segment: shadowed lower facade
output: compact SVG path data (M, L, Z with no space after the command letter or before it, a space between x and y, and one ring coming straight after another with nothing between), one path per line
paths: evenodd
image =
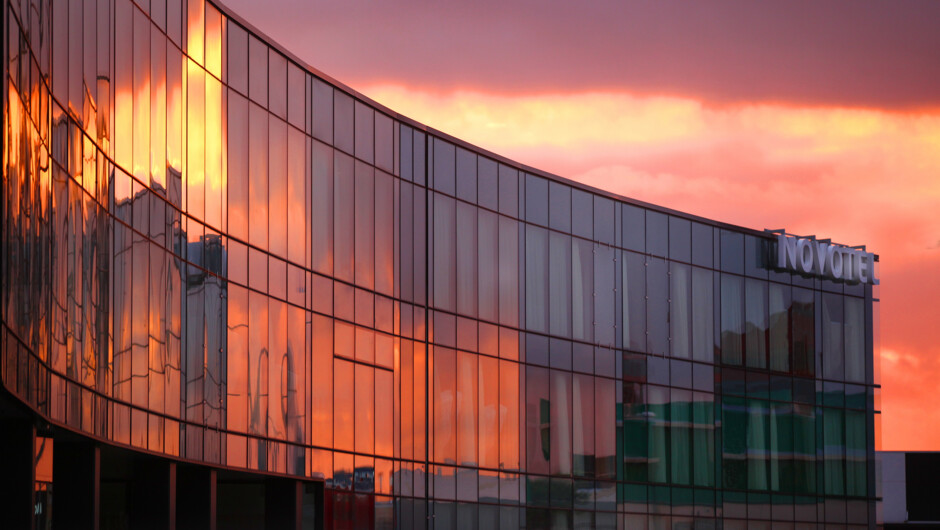
M871 528L876 524L874 465L878 376L874 361L877 290L869 283L779 269L775 234L715 222L593 189L502 158L398 115L297 60L221 5L201 0L133 3L128 0L4 2L4 167L2 205L2 437L5 481L17 492L3 501L17 526L122 527L630 528Z

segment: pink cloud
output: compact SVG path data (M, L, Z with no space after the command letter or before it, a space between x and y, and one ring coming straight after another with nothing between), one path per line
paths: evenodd
M760 101L780 101L814 105L844 105L892 108L936 107L940 102L940 33L936 29L940 4L929 0L908 0L902 4L845 0L752 2L743 0L708 2L603 0L587 3L548 1L445 3L282 0L281 7L272 9L271 3L246 0L224 0L227 5L314 66L352 86L398 80L438 90L469 88L514 93L626 90L644 94L671 94L719 104Z

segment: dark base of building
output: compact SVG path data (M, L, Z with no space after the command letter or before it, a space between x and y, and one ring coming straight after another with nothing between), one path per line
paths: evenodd
M179 461L119 447L49 424L0 387L0 474L5 494L0 496L0 509L6 529L31 529L59 528L104 530L112 529L324 529L324 483L242 472Z

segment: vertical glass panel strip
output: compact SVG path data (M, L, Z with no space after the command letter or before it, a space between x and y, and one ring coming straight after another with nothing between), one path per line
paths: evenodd
M269 117L269 134L267 146L268 150L268 212L269 216L268 233L268 249L274 254L284 257L288 255L288 198L287 123L279 119Z
M200 65L204 65L205 53L205 0L189 0L186 20L187 22L187 39L185 51L189 57Z
M205 104L205 145L204 149L205 161L205 221L208 225L219 229L223 229L223 209L224 187L227 180L223 171L224 150L223 141L223 90L221 82L210 76L205 76L206 87Z
M205 67L207 71L217 79L222 79L222 34L223 18L221 14L215 7L210 4L205 4Z
M167 163L166 119L167 115L167 82L166 39L164 35L154 27L151 31L151 106L150 113L151 119L150 144L150 186L160 194L165 196L167 183L166 179Z
M187 153L186 180L187 200L186 207L189 214L200 220L205 220L205 165L206 131L205 97L206 93L205 82L205 72L199 65L191 60L187 62L188 67L187 78L187 108L186 139Z
M358 285L370 289L374 289L375 251L375 185L374 168L356 160L355 167L355 225L354 229L355 245L355 281Z
M714 322L715 318L714 309L714 287L713 274L711 270L693 267L692 272L692 340L693 358L700 361L715 362Z
M264 249L268 248L268 137L268 113L261 107L251 104L249 110L249 242Z

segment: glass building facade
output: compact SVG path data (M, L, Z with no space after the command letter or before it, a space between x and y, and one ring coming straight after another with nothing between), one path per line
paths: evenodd
M869 528L875 525L874 455L878 375L873 358L878 288L777 271L773 236L622 198L515 163L400 116L298 61L223 6L204 0L6 0L4 58L4 163L2 205L2 385L44 425L171 460L322 484L322 521L328 527L559 528Z

